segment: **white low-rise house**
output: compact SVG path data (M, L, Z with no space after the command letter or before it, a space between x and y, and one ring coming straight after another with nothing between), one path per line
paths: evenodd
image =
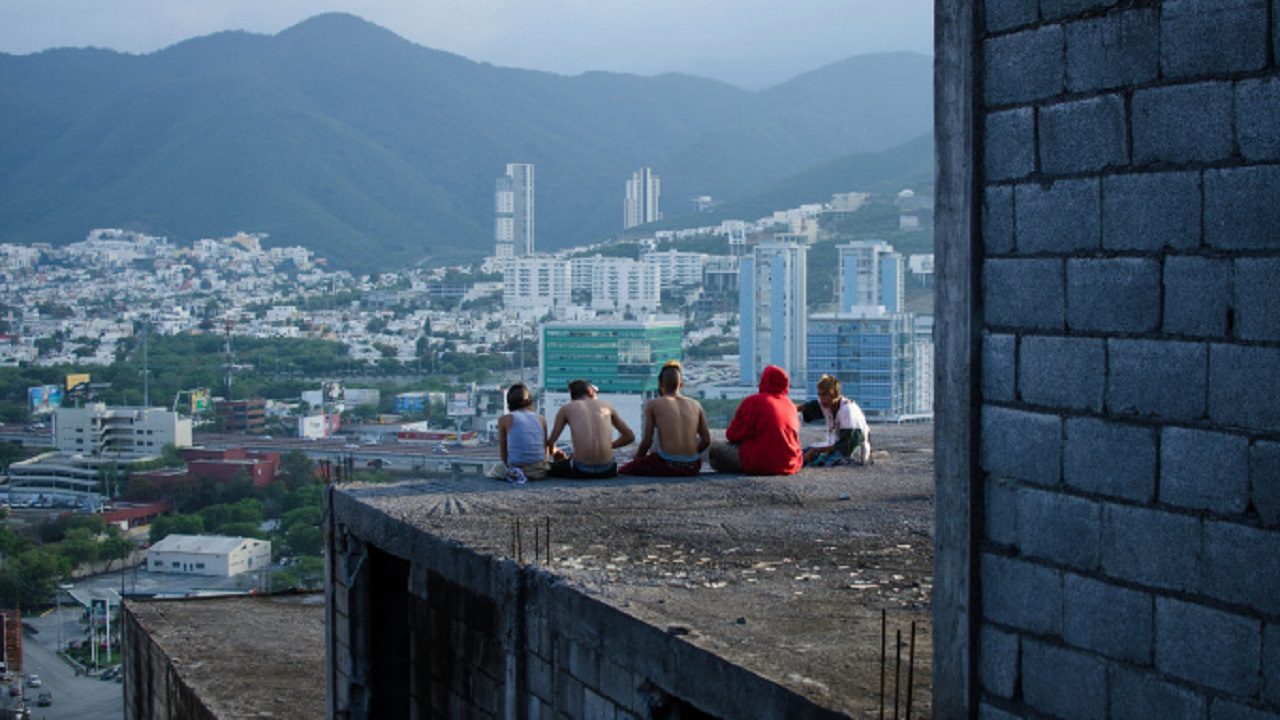
M254 538L171 534L150 547L147 553L146 569L153 572L162 572L227 577L260 569L269 565L271 561L271 542Z

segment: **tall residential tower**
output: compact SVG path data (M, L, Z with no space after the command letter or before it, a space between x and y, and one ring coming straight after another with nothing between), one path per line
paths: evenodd
M651 168L645 167L635 172L626 184L626 193L624 201L624 230L659 220L663 217L659 207L660 191L660 178L652 173Z
M495 256L502 257L533 255L535 248L534 166L530 164L510 163L506 165L506 173L497 179L495 189Z
M803 392L807 367L807 306L806 246L800 244L771 241L757 245L750 256L744 256L739 265L740 331L740 381L746 385L754 385L764 367L771 364L784 368L791 377L791 386Z

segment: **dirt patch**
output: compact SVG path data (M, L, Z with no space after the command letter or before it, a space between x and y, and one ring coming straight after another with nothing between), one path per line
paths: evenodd
M905 703L911 623L916 623L913 714L928 718L931 629L928 615L932 586L933 461L931 424L873 427L876 463L871 466L803 470L798 476L760 478L706 474L694 479L634 478L592 482L553 481L517 486L494 481L429 479L388 486L344 486L344 491L436 535L460 541L477 550L544 566L581 590L853 718L877 716L880 693L881 610L886 612L888 635L886 684L892 709L895 631L902 631L901 697ZM551 527L550 562L546 562L548 519ZM512 532L520 521L518 548Z

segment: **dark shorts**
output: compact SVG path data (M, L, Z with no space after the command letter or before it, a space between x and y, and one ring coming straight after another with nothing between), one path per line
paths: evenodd
M602 479L616 477L618 470L616 462L610 462L602 465L578 463L571 458L568 459L553 461L548 476L570 479Z
M627 463L618 470L618 474L644 476L667 477L680 477L695 476L701 473L701 458L688 462L673 461L662 457L656 453L650 453L642 457L634 459Z

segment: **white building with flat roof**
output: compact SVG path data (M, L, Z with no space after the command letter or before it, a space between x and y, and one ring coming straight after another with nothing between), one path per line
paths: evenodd
M661 303L661 271L658 265L622 258L603 258L594 264L592 269L591 308L598 310L629 311L634 313L658 311Z
M271 542L254 538L171 534L151 546L147 552L145 570L156 572L229 577L257 570L269 565L271 561Z
M164 408L119 406L110 407L103 403L89 403L82 407L60 407L54 413L54 445L61 452L91 456L129 459L159 455L165 445L170 444L176 447L190 447L192 443L192 421Z
M568 305L571 299L571 264L553 257L512 257L503 272L503 306L510 309L529 308L550 308Z

